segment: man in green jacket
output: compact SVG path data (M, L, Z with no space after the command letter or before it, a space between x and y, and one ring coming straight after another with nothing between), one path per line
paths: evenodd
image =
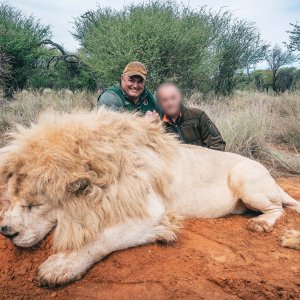
M209 118L205 112L200 109L196 108L185 107L183 104L183 100L182 93L176 85L172 83L165 83L158 87L156 95L159 104L163 112L162 119L167 132L176 134L183 143L197 145L220 151L224 151L226 145L219 131L212 121Z
M153 95L145 86L146 81L147 71L146 66L139 62L135 61L129 63L125 68L122 75L121 74L120 84L112 86L107 89L99 96L98 101L98 106L104 106L110 109L120 111L140 112L141 114L149 116L155 119L159 119L159 112L160 110Z

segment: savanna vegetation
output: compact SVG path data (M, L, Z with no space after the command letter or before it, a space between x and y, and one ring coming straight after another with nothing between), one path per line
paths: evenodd
M149 70L148 86L154 90L159 83L168 80L176 81L187 93L200 92L204 95L230 95L237 89L273 91L277 93L297 89L300 81L298 70L282 70L284 66L299 59L294 53L299 49L299 24L286 25L291 41L286 45L270 47L269 43L261 38L260 32L254 23L235 18L232 13L224 8L218 11L203 7L195 10L172 1L154 1L141 4L134 4L115 10L101 6L80 16L75 16L73 35L80 43L80 47L75 53L70 53L52 39L50 27L33 17L25 15L19 10L5 2L0 5L0 82L6 98L12 98L15 91L26 89L41 90L45 88L95 91L106 87L117 81L127 61L139 60L145 63ZM255 70L255 65L265 60L269 67L262 72Z
M219 97L213 96L204 100L201 94L195 93L185 101L190 105L199 106L207 112L216 123L227 143L227 151L238 153L248 157L256 159L266 164L274 175L284 172L295 174L300 174L300 109L299 92L274 96L270 94L258 92L238 92L229 97ZM12 129L16 123L27 125L36 120L40 112L51 109L58 111L65 111L69 112L75 109L92 109L96 107L96 95L89 92L79 91L73 93L67 90L54 91L46 88L43 92L32 92L24 91L16 93L14 101L2 101L2 108L0 112L0 146L5 144L7 137L5 133Z
M123 67L129 60L141 60L149 67L149 84L152 89L165 80L172 80L178 82L182 88L188 91L193 90L200 90L204 93L212 92L226 94L231 93L234 87L235 75L237 71L253 65L262 60L267 46L261 38L259 33L254 24L241 20L236 20L229 11L213 12L204 7L198 10L180 6L172 2L149 2L151 3L130 6L118 11L99 7L97 10L88 12L75 20L75 35L82 47L82 58L89 65L94 67L104 86L110 84L118 78Z
M150 1L143 4L135 4L116 10L100 6L80 16L75 16L73 35L79 42L80 48L74 52L69 52L53 40L50 27L42 23L34 17L26 15L6 2L0 4L0 88L2 92L0 99L0 146L6 142L5 132L9 131L15 123L28 124L36 119L40 112L49 109L68 111L79 108L90 109L95 108L97 95L101 90L117 81L125 65L131 60L139 60L145 63L149 69L148 86L153 90L162 82L169 80L178 83L185 93L187 102L202 108L215 120L227 142L227 150L263 161L274 172L285 171L300 174L300 69L288 65L299 60L300 42L300 24L287 24L288 43L271 47L268 42L263 40L258 29L254 23L235 18L233 14L224 8L217 12L206 7L194 10L172 1ZM256 70L257 63L265 61L268 67L263 70Z
M95 90L96 86L92 71L83 64L81 64L76 54L68 53L61 46L51 40L51 35L50 26L41 25L41 22L32 16L27 17L22 12L5 2L0 5L0 73L1 77L0 84L6 98L12 98L15 91L31 88L33 89L50 88L59 89L63 88Z

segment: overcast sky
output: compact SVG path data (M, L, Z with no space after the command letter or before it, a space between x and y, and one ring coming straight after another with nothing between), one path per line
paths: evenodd
M193 8L196 8L205 5L216 10L225 7L233 11L236 17L254 21L261 32L263 39L272 44L281 44L289 38L286 32L290 28L289 23L293 23L300 19L300 0L202 0L177 0L181 3L188 4ZM38 18L44 24L50 24L53 32L53 40L64 45L69 50L74 50L79 46L71 35L73 18L79 16L87 11L96 9L98 3L102 6L109 6L117 9L127 4L141 2L140 0L123 0L119 1L115 0L8 0L7 2L20 9L28 15L32 14Z

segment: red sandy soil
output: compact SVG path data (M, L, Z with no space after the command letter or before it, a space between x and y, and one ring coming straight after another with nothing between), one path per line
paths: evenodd
M24 250L17 248L4 238L0 237L0 299L79 299L222 299L300 299L300 251L280 247L280 237L286 229L300 229L300 217L295 211L287 210L286 214L280 221L272 233L264 234L249 232L246 228L246 222L252 215L234 216L220 219L198 220L192 220L185 222L185 227L180 233L178 242L167 246L156 244L129 249L115 253L96 265L79 281L59 289L51 290L40 288L34 278L38 267L48 256L51 252L51 242L49 237L38 249ZM278 179L279 184L293 196L300 201L300 178L294 178Z

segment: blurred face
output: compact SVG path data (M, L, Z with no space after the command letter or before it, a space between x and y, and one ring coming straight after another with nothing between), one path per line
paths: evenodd
M177 117L180 112L181 105L182 99L182 95L178 88L176 86L170 85L165 85L167 86L163 86L159 89L158 100L159 104L165 114L170 117Z
M143 93L145 86L145 82L143 78L139 76L128 76L128 74L124 73L121 78L121 86L123 90L132 100L137 101L142 93Z

